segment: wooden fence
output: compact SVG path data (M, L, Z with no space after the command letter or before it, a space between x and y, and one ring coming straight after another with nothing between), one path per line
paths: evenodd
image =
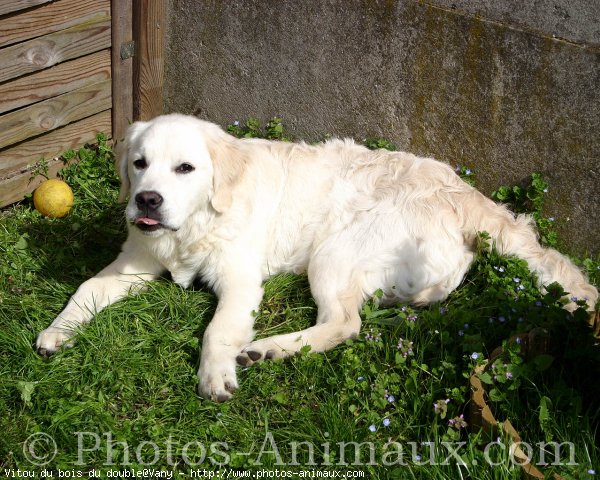
M64 163L57 157L66 150L95 141L98 132L103 132L116 141L120 140L128 124L133 120L150 118L162 112L163 57L165 4L162 0L0 0L0 207L21 200L25 194L32 191L44 178L40 176L34 178L33 172L41 160L46 162L50 176L54 176Z

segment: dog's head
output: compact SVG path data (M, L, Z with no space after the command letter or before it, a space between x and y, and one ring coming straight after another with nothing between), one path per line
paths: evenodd
M188 116L172 114L158 117L148 122L135 122L129 127L124 142L119 146L117 166L121 179L120 201L125 201L129 197L126 213L127 220L144 233L158 235L167 230L178 230L192 214L201 209L211 209L216 213L224 213L232 204L232 189L242 175L245 163L237 144L238 140L226 133L216 125Z

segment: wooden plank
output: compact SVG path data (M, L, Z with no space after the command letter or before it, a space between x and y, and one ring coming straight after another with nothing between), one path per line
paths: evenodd
M26 194L34 191L46 178L42 176L38 176L33 179L30 171L7 179L0 182L0 207L12 204L23 199ZM56 177L59 170L65 166L62 160L54 160L49 162L48 175L49 178Z
M81 58L63 63L56 66L15 80L0 84L0 113L6 112L50 98L82 87L103 81L111 77L111 52L107 49Z
M134 2L134 35L136 42L136 50L134 72L134 120L147 120L161 114L163 109L164 56L166 25L166 2L162 0Z
M58 0L42 6L34 10L30 10L2 19L2 34L0 38L0 47L6 46L65 29L83 23L110 16L110 0Z
M112 71L113 121L112 126L113 137L117 142L123 139L128 126L133 120L133 57L121 58L121 45L133 41L132 20L132 0L112 0Z
M59 32L47 35L0 50L0 82L38 71L68 60L80 57L107 48L111 47L110 26L110 17L104 17Z
M28 138L42 134L72 122L111 108L111 80L106 80L38 103L7 114L2 117L3 127L0 131L0 148L17 143Z
M99 113L32 139L28 140L17 145L0 151L0 178L14 175L18 173L23 173L29 166L33 165L43 158L48 160L63 153L67 150L79 148L85 144L95 142L97 132L105 132L110 138L111 124L111 114L110 109Z
M0 15L5 15L5 14L21 10L39 5L50 2L52 0L0 0Z

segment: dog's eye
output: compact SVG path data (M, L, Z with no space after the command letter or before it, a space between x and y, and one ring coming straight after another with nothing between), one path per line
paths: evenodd
M133 162L134 167L138 169L145 169L147 166L147 162L145 158L143 157L141 157Z
M188 163L184 163L176 167L175 171L178 173L189 173L196 169L190 164Z

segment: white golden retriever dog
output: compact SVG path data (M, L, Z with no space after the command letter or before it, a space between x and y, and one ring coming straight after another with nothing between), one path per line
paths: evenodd
M372 151L349 140L333 140L316 146L255 139L236 139L214 124L174 113L130 126L118 163L122 184L121 198L130 198L125 210L130 234L115 262L81 285L54 322L36 338L39 354L49 355L63 345L71 345L75 329L91 320L95 313L167 271L177 283L186 288L198 276L211 286L218 297L218 307L204 335L198 379L200 395L216 401L226 401L238 387L235 364L247 366L260 360L287 357L309 344L312 351L325 351L360 333L360 305L379 288L387 302L410 302L421 305L445 299L461 282L473 260L477 232L488 231L501 252L525 259L542 286L557 281L573 296L587 299L590 310L594 308L598 293L571 262L557 251L540 247L528 216L515 216L461 180L447 164L401 152ZM257 311L263 294L261 283L269 276L282 272L307 272L318 311L316 325L301 331L253 341L253 311Z

